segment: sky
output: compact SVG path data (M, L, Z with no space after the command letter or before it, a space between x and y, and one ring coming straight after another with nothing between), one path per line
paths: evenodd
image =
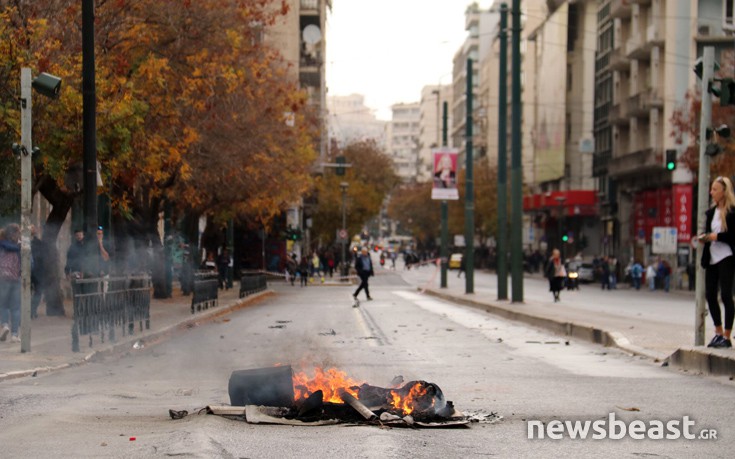
M332 13L327 15L326 38L327 58L326 79L329 96L342 96L357 93L365 96L365 104L373 110L379 119L387 120L391 117L390 106L397 103L419 102L422 86L451 83L452 59L466 37L464 12L472 0L333 0ZM492 5L492 0L476 1L482 10L486 10Z

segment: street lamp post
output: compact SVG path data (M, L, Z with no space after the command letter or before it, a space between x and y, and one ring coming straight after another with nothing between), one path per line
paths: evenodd
M31 242L30 226L32 201L32 155L37 154L38 149L32 147L32 88L36 90L47 97L54 98L58 96L61 86L61 79L46 73L41 73L37 78L33 80L31 69L24 66L21 70L21 145L18 149L20 154L21 168L21 324L20 328L21 352L31 352Z
M346 192L349 185L348 182L341 182L340 185L342 193L342 227L343 235L348 235L346 225ZM348 274L347 262L346 255L346 237L341 238L342 252L342 274L343 280Z

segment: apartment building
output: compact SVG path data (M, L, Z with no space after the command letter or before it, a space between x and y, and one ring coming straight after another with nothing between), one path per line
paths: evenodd
M597 36L596 29L597 3L593 0L549 3L553 9L529 36L534 46L528 50L533 53L526 61L532 60L539 71L532 80L534 103L524 107L524 117L530 117L532 122L533 162L533 180L526 181L528 191L524 198L524 210L532 227L530 233L537 236L528 240L529 248L545 250L560 248L565 257L592 256L599 251L600 230L595 183L592 178L594 81L594 59Z
M290 77L299 82L301 88L307 92L309 104L317 115L322 128L315 140L316 148L320 155L314 166L315 170L319 170L326 157L328 142L327 134L325 61L326 51L325 29L327 9L331 9L332 0L285 0L289 7L289 13L281 18L274 24L264 29L264 41L280 51L286 62L290 73ZM286 212L286 224L296 228L302 228L304 223L308 218L308 206L303 202L294 202ZM289 241L287 251L301 254L300 244ZM309 235L307 230L305 243L308 247ZM271 5L274 8L280 8L280 3Z
M593 173L598 180L602 201L601 211L604 224L603 252L644 261L661 254L652 253L653 227L677 227L677 253L663 254L673 266L686 264L692 257L690 243L696 220L692 182L694 178L682 163L673 173L664 168L666 150L679 153L695 139L684 139L685 144L678 144L673 134L672 116L676 110L688 110L687 92L694 90L699 83L691 69L704 46L715 46L717 60L728 52L732 57L733 29L733 1L705 0L682 2L657 0L639 1L606 0L598 3L598 52L596 64L595 148Z
M420 103L416 103L400 103L391 105L392 117L386 126L386 150L395 165L397 175L405 182L413 182L417 180L417 166L418 160Z

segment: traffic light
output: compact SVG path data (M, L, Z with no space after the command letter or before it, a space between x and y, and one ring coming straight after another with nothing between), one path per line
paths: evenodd
M567 241L568 243L569 238L568 233L566 233L562 235L562 242L566 243Z
M674 149L669 149L665 151L665 166L668 171L672 171L676 169L677 155L677 151Z
M345 156L337 156L336 159L336 163L339 164L336 169L336 175L340 176L344 176L345 174L345 167L343 166L338 166L341 165L346 164L346 160Z
M731 78L724 78L721 80L720 101L720 105L723 106L735 105L735 80Z

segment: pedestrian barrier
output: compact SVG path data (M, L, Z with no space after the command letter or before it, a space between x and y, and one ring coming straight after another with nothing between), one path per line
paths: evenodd
M93 346L93 334L99 333L100 342L105 342L105 332L110 342L116 341L115 330L117 326L121 327L123 336L134 334L135 322L138 321L140 330L150 329L150 297L151 281L150 276L142 276L111 277L78 279L72 279L73 314L72 337L72 352L79 352L79 336L89 336L89 347Z
M219 287L218 275L216 272L206 271L195 272L194 278L192 294L191 313L194 314L199 311L212 307L216 307L218 303L218 285Z
M262 274L247 274L241 277L240 286L239 297L242 298L248 295L262 291L267 288L267 280L266 275Z

